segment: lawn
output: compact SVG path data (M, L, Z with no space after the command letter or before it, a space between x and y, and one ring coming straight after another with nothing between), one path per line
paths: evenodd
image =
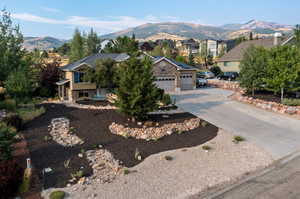
M46 109L46 113L26 124L24 132L29 148L33 164L39 174L43 188L56 187L65 187L73 174L81 170L85 176L91 176L94 170L89 166L87 159L79 157L78 154L84 151L95 149L95 146L100 144L113 155L114 158L120 161L123 166L130 168L140 163L146 158L151 155L165 151L196 146L204 143L214 138L217 134L218 128L210 124L203 126L182 134L172 134L156 141L137 140L132 138L128 139L118 135L114 135L109 131L108 127L113 121L122 124L130 123L127 125L134 127L141 127L134 123L129 122L127 118L114 110L92 110L73 108L58 104L43 104L44 108ZM48 127L52 118L65 117L70 119L71 125L74 129L74 133L84 141L84 144L66 148L52 140L48 140L49 135ZM177 113L172 115L168 118L162 117L162 115L154 115L149 119L162 125L168 123L182 122L187 119L196 117L188 113ZM142 156L142 160L135 159L135 152L138 149ZM51 168L52 172L43 175L44 168ZM69 161L68 168L64 164Z

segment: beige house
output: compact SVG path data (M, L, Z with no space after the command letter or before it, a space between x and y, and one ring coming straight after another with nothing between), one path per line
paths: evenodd
M87 67L95 67L96 60L109 58L114 60L118 63L122 62L130 58L126 53L118 54L105 54L99 53L94 55L84 58L78 61L60 68L63 73L63 77L60 81L56 83L58 86L58 95L61 100L71 101L75 101L86 98L92 98L96 96L96 84L84 81L84 75ZM153 73L156 78L155 84L166 91L176 91L187 90L196 88L196 69L192 67L185 64L174 61L164 57L153 57L149 56L153 59Z
M240 70L239 66L241 61L242 61L244 54L247 49L252 46L261 46L266 48L270 48L274 47L278 45L285 45L292 42L292 38L294 37L285 38L287 37L281 37L280 35L276 34L275 33L274 37L260 39L247 41L241 43L235 47L226 54L217 60L217 64L221 69L224 72L239 72Z

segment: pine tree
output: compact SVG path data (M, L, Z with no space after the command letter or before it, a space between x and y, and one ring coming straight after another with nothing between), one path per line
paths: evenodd
M23 37L20 31L19 26L14 26L11 19L10 14L10 13L5 10L1 10L3 11L0 11L0 85L7 79L8 75L12 72L14 72L24 66L23 58L26 52L23 49L22 45L23 41Z
M100 48L100 40L96 32L93 31L93 29L91 29L87 37L86 42L86 56L88 56L99 52Z
M84 56L84 39L82 35L78 29L76 29L72 40L71 43L70 60L71 63L79 60L83 58Z
M300 49L300 25L299 24L297 25L296 26L294 30L294 34L296 42L296 46Z
M120 65L120 74L122 74L118 83L119 87L117 91L118 101L117 99L116 105L119 109L120 112L126 114L134 119L142 120L147 118L147 113L153 111L158 107L157 103L159 99L159 95L158 88L155 86L154 81L155 79L152 73L152 63L150 59L146 58L142 60L138 59L133 55L130 59Z
M191 53L190 52L189 59L189 64L188 62L189 65L194 66L195 64L194 59L194 55Z

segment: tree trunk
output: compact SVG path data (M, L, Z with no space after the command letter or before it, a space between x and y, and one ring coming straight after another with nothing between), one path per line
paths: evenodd
M284 88L281 88L281 103L283 103L284 95Z

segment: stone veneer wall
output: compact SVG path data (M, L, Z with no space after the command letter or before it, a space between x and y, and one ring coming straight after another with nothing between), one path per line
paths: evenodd
M214 80L208 80L209 85L215 86L219 88L236 91L231 97L232 99L245 103L251 104L259 108L261 108L265 110L281 113L293 115L299 115L300 117L300 106L289 106L274 102L265 101L260 99L256 99L252 97L248 96L244 96L244 91L243 89L239 87L239 83L238 82L234 82L219 80Z

